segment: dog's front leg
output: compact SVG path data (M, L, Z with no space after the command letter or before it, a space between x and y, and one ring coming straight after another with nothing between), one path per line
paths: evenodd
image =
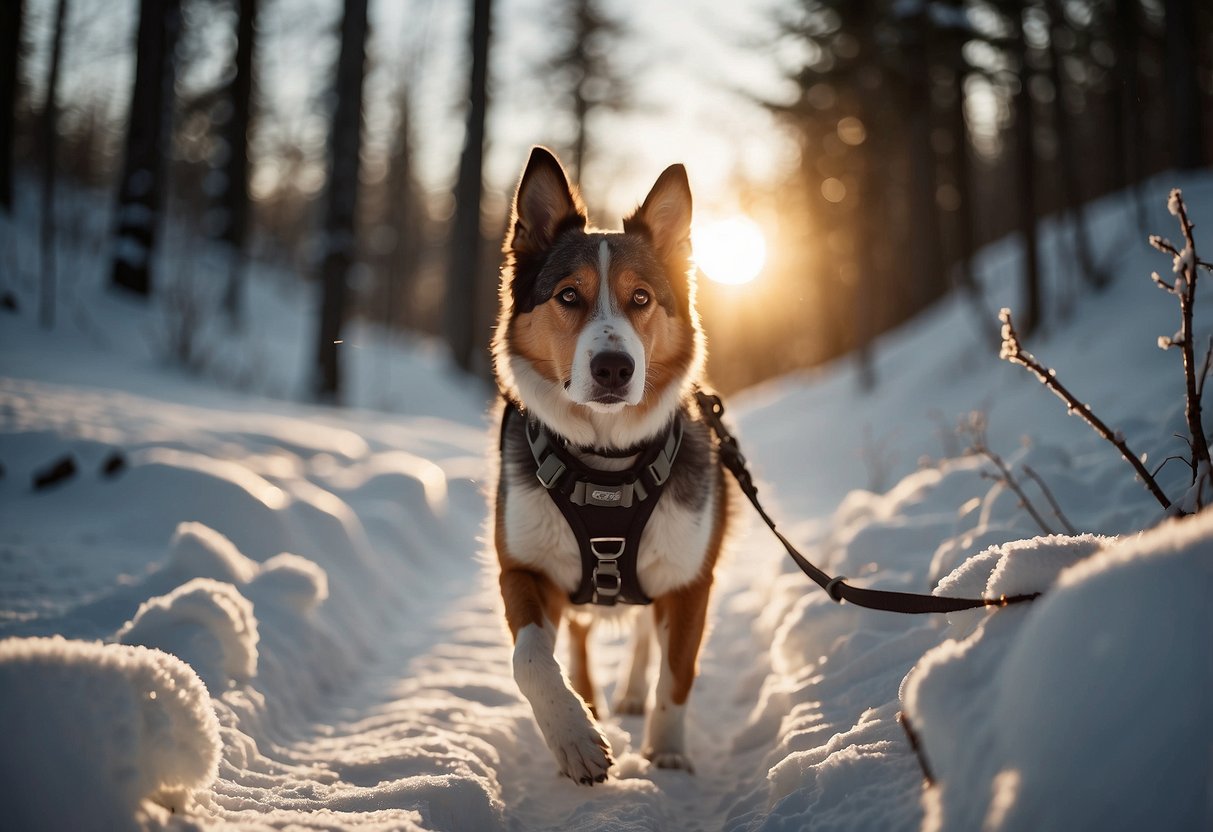
M559 619L564 603L563 593L544 575L521 569L503 569L500 580L507 620L515 640L513 659L514 676L520 690L530 703L537 723L563 774L582 784L591 785L605 780L612 761L608 743L593 721L587 705L573 690L555 658L555 640Z
M704 632L711 580L710 575L682 589L657 599L654 604L656 632L661 654L654 707L646 723L644 755L660 768L674 768L694 772L685 743L685 717L686 705L697 669L697 659Z

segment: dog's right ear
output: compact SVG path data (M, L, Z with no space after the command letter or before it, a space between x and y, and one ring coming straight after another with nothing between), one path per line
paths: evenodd
M571 229L584 229L587 223L586 213L579 197L569 184L561 164L548 149L536 146L532 151L515 195L510 230L505 248L519 258L536 255L548 249L561 232Z

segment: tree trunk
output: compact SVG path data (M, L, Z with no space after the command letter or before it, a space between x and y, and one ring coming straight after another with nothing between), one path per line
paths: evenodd
M1192 0L1165 0L1165 87L1169 112L1171 133L1174 137L1172 161L1175 167L1182 170L1194 170L1205 166L1205 151L1202 112L1203 99L1198 84L1198 58L1196 46L1197 30Z
M1139 187L1144 175L1144 130L1139 103L1140 94L1139 46L1141 39L1138 0L1114 0L1113 31L1115 56L1114 77L1117 84L1115 113L1117 121L1114 135L1118 169L1117 187L1132 189L1136 219L1139 228L1145 229L1147 223L1143 196Z
M960 51L961 42L957 41L953 57L953 82L955 91L950 114L954 145L952 161L953 174L958 195L958 203L956 211L956 231L959 260L956 267L956 282L972 310L975 327L992 350L997 351L1000 340L990 309L986 307L984 291L974 272L975 239L974 222L976 201L973 194L972 167L970 156L971 139L966 119L964 83L969 70Z
M877 107L862 95L856 98L857 116L864 125L866 137L862 150L858 184L857 237L854 252L856 273L851 295L855 328L854 337L857 385L864 394L873 391L878 381L875 365L875 338L887 324L885 312L889 305L882 300L887 297L888 281L876 254L878 235L884 232L880 215L882 203L877 160L882 159L883 132L876 123ZM885 83L872 33L876 16L874 0L859 0L855 6L855 29L861 36L860 55L875 75L872 88L880 91Z
M54 326L57 277L54 233L55 229L54 200L57 166L58 112L58 87L62 57L62 46L67 7L67 0L58 0L54 19L53 38L42 118L42 140L44 157L41 214L41 287L40 324L48 330Z
M1084 216L1084 203L1078 181L1078 165L1074 150L1074 143L1064 99L1063 88L1064 80L1060 64L1061 58L1056 44L1057 36L1063 26L1062 9L1059 0L1047 0L1047 11L1050 20L1049 45L1049 77L1054 90L1052 112L1058 147L1059 177L1063 193L1063 200L1072 233L1075 252L1081 276L1085 283L1095 288L1101 288L1108 283L1107 275L1097 268L1093 259Z
M385 281L384 304L384 321L389 332L398 325L410 328L418 323L408 301L414 289L424 241L425 216L421 206L414 170L411 118L412 95L406 86L398 96L399 120L387 177L389 185L387 220L394 234L394 241L388 261L389 266Z
M152 261L155 250L157 228L163 203L165 168L171 134L175 73L174 51L180 27L180 0L141 0L137 44L137 61L129 117L124 166L118 198L112 276L113 285L145 297L150 295L153 282Z
M256 50L256 21L258 0L238 0L237 43L235 58L235 72L227 94L231 111L222 131L226 159L221 162L221 182L216 209L220 219L215 235L226 250L229 271L223 299L223 308L230 324L239 327L243 317L243 288L250 201L248 193L249 141L252 118L252 96L254 84L254 61Z
M917 227L911 238L915 271L914 312L925 307L942 294L946 286L943 276L940 222L936 198L937 178L935 155L931 140L932 124L932 107L928 58L930 26L925 9L908 22L913 32L909 53L910 61L906 100L911 150L910 193L912 215L917 217Z
M1017 9L1013 14L1013 48L1018 66L1019 89L1014 99L1015 125L1015 176L1018 181L1018 213L1020 234L1023 239L1023 277L1024 307L1021 316L1021 333L1027 337L1041 324L1042 304L1037 229L1036 184L1036 163L1033 139L1034 131L1033 104L1030 92L1031 69L1028 64L1022 12Z
M315 373L313 377L313 395L319 402L339 403L341 392L339 350L347 300L348 274L358 255L355 216L359 188L363 82L368 21L367 12L368 0L345 0L341 31L341 42L335 84L335 107L331 122L329 144L330 161L328 173L321 273L322 297L319 320Z
M491 36L491 0L473 0L472 33L472 68L467 126L455 194L456 208L451 237L451 245L445 302L447 339L457 366L471 373L479 344L474 332L480 267L482 172L488 99L487 86L489 45Z
M16 122L17 94L21 60L23 56L21 44L24 4L24 0L9 0L0 4L0 209L11 216L13 212L14 135Z

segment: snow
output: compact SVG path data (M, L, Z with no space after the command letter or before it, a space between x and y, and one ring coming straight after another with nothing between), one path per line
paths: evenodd
M142 603L132 619L115 634L115 641L126 644L139 644L160 649L187 661L211 690L220 691L231 681L246 681L256 676L258 631L252 604L231 584L204 578L194 578L164 596L157 596Z
M0 639L0 732L4 737L4 752L0 756L0 805L4 806L6 829L132 829L157 806L180 811L188 808L190 791L207 787L217 776L221 748L219 724L205 688L191 667L168 653L142 647L51 638Z
M967 638L948 640L926 654L909 677L904 698L907 714L922 740L924 753L941 785L929 793L924 829L1159 829L1207 828L1213 819L1209 798L1213 719L1207 707L1213 676L1207 638L1213 623L1207 600L1213 588L1213 516L1205 514L1174 522L1122 541L1089 539L1062 552L1054 538L1008 545L989 582L1013 589L1055 587L1032 611L1007 611L987 618ZM1054 579L1042 573L1025 582L1028 572L1059 571L1059 564L1072 564ZM1035 562L1014 579L1007 576L1025 558Z
M340 410L302 404L314 297L275 273L256 268L247 309L258 330L238 335L203 315L195 376L167 365L154 334L166 313L105 292L104 263L67 244L60 329L47 334L35 324L36 285L12 279L20 310L0 324L0 828L71 828L957 830L1213 828L1213 612L1213 517L1168 518L1120 456L1022 367L998 361L996 316L979 323L970 303L952 298L880 341L874 392L862 393L849 360L730 397L728 412L772 516L812 561L858 585L962 596L1044 593L1033 603L940 616L901 616L835 604L803 577L748 508L717 578L709 635L688 712L688 741L697 774L655 769L639 754L643 720L604 712L603 729L617 762L608 782L588 789L562 779L511 673L511 654L487 554L485 485L494 437L485 387L452 374L439 348L357 325L346 336L351 408ZM1165 256L1150 249L1125 198L1089 205L1092 239L1117 276L1098 294L1077 284L1066 239L1047 222L1042 246L1054 309L1044 331L1023 344L1145 460L1173 501L1194 510L1206 496L1208 473L1166 458L1185 454L1180 355L1154 346L1175 324L1178 301L1150 283ZM1200 248L1212 251L1213 176L1149 182L1150 231L1174 231L1167 189L1182 184ZM1014 305L1015 240L989 245L978 258L989 310ZM1041 528L954 428L981 410L985 445L1000 456L1049 528ZM594 632L594 674L608 703L627 664L625 632L607 625ZM76 471L48 488L34 489L34 475L67 458ZM1027 467L1041 478L1079 535L1052 534L1065 527ZM1202 293L1192 336L1202 343L1211 331ZM8 240L34 216L28 199L17 225L0 228ZM203 259L178 271L213 283Z

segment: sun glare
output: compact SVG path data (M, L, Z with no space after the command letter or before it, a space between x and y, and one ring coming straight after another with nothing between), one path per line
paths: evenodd
M697 224L692 228L692 244L696 263L706 276L716 282L727 284L741 284L749 282L756 278L763 268L766 257L766 242L760 226L748 217L740 214L717 220L710 220L701 225Z

